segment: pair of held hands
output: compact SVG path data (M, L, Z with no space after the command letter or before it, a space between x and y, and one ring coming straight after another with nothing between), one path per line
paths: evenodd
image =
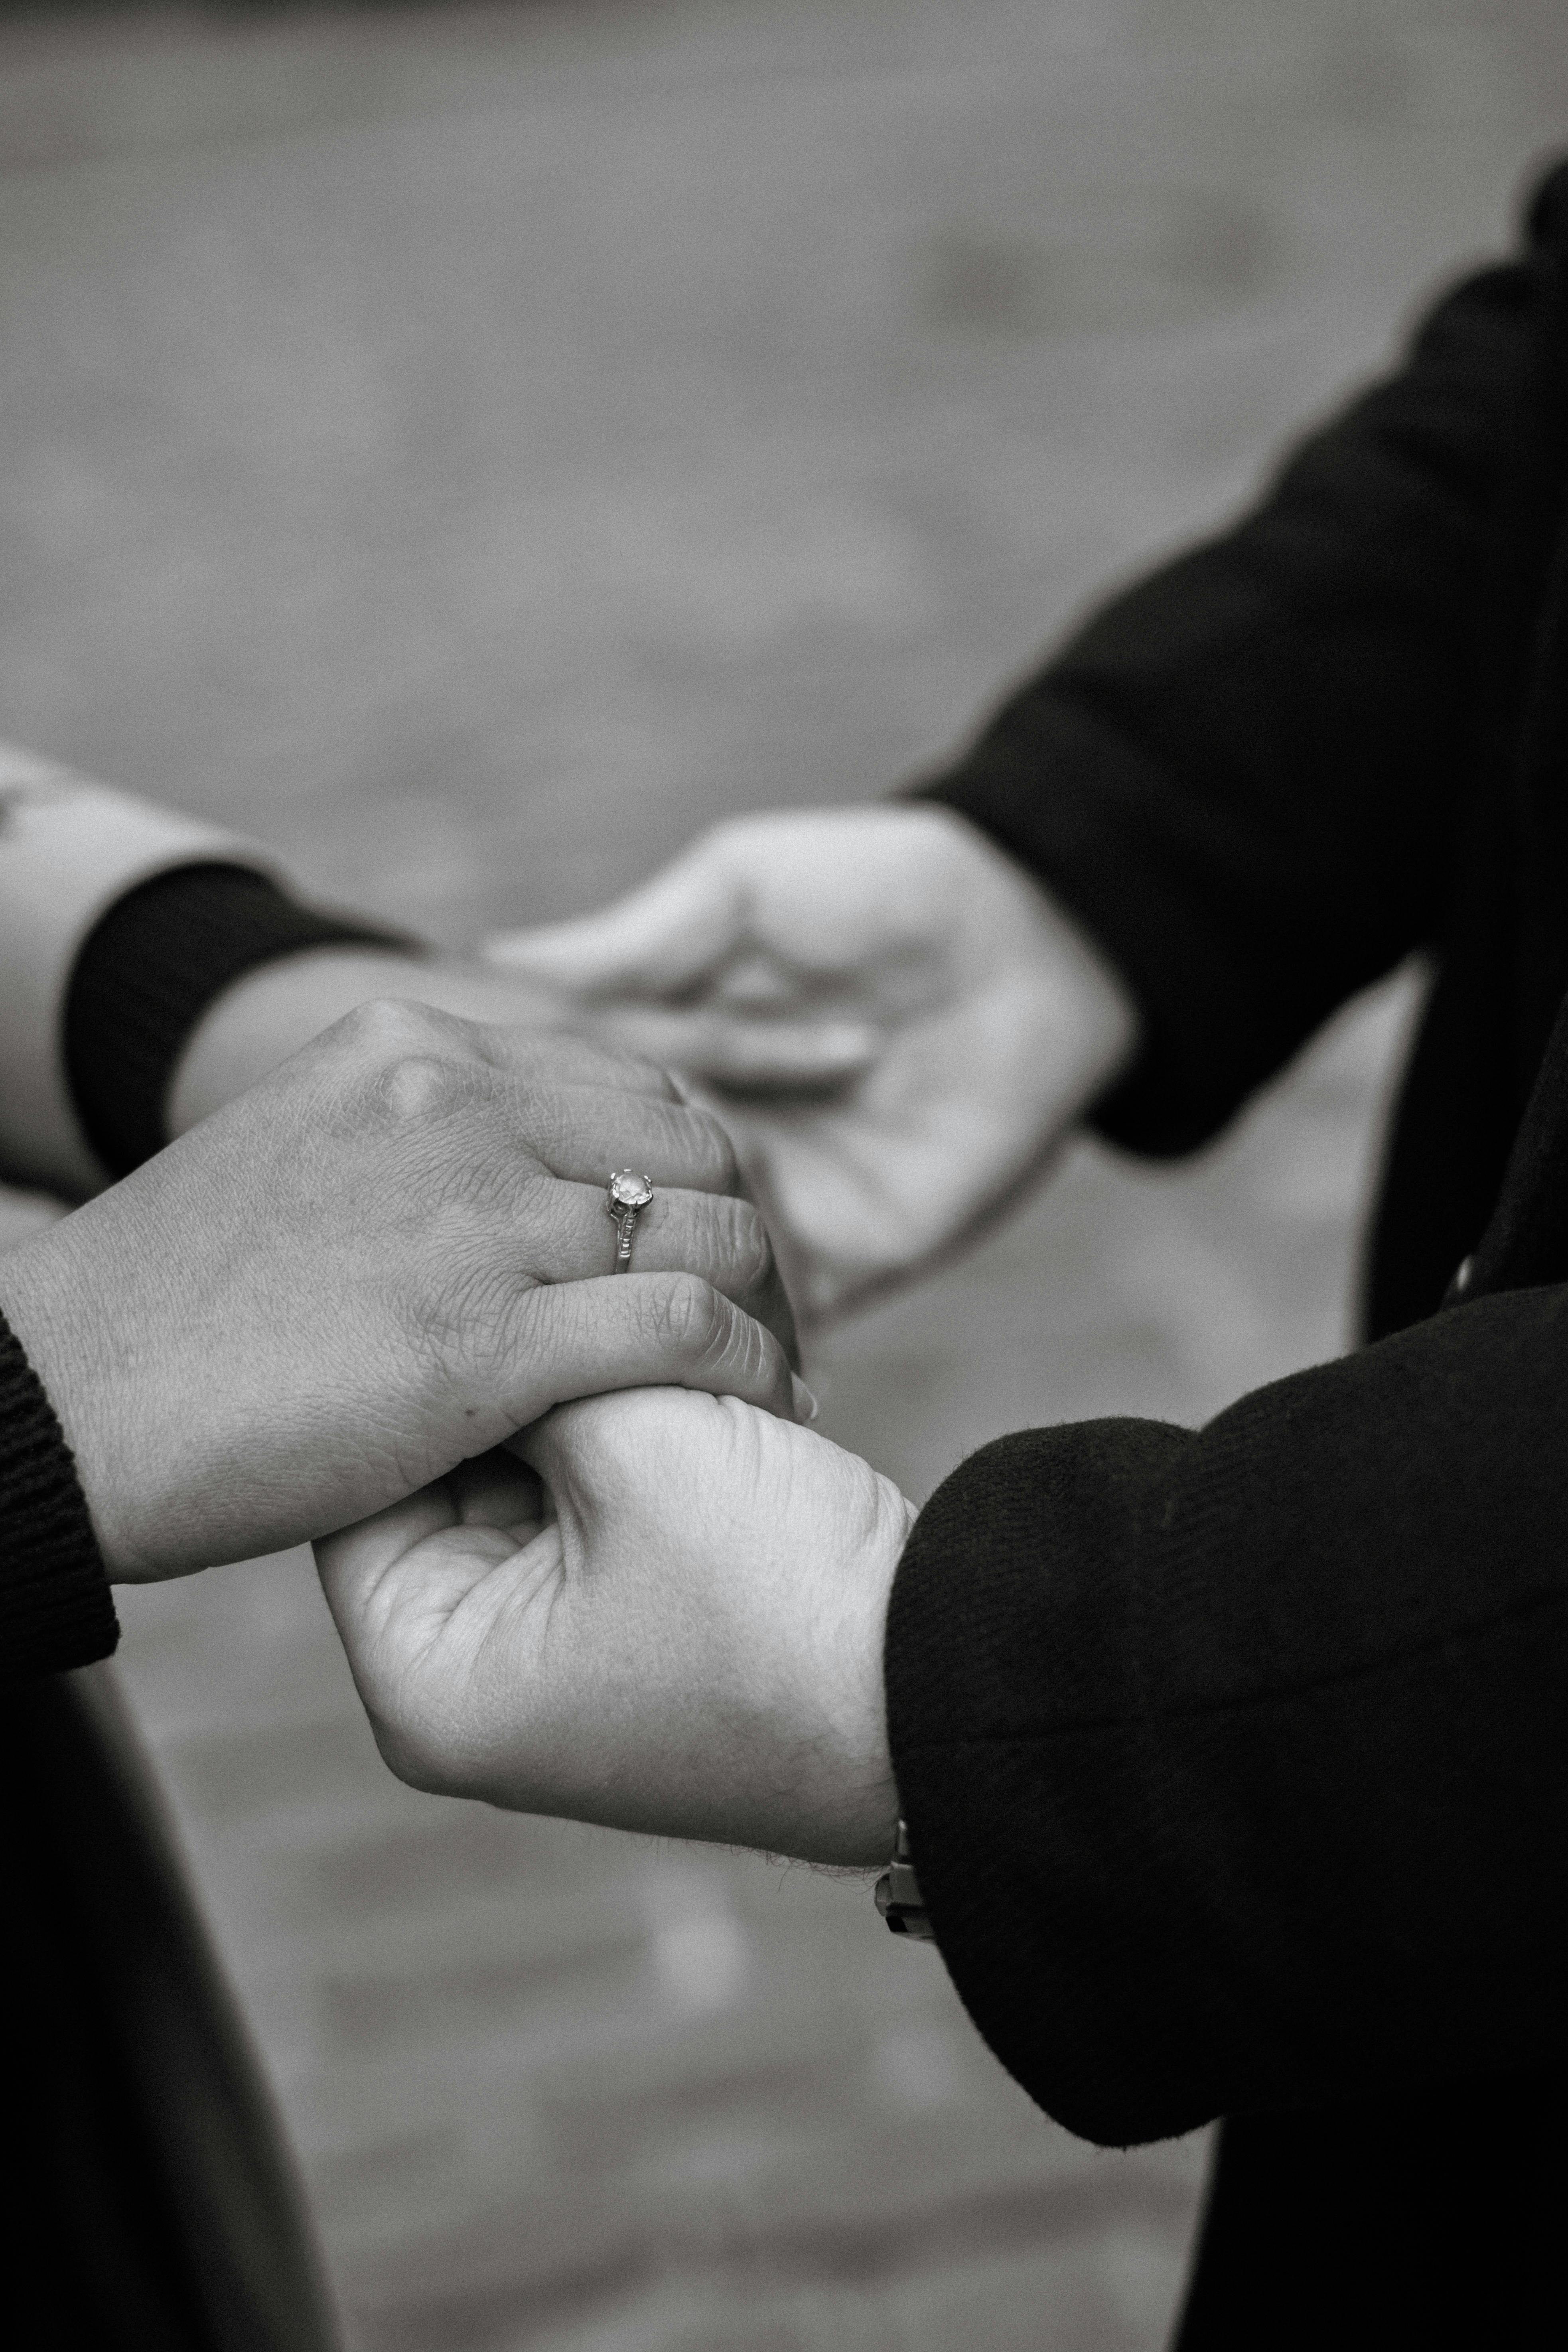
M805 1312L826 1315L933 1260L1016 1192L1131 1047L1134 1018L1119 982L1049 900L958 818L917 807L763 818L726 827L606 914L495 944L496 982L421 987L489 1023L430 1006L374 1004L348 1016L128 1179L5 1260L0 1298L65 1423L111 1574L161 1576L315 1538L326 1591L384 1754L416 1784L516 1807L859 1864L885 1859L897 1811L881 1691L886 1601L913 1507L869 1466L801 1424L792 1323L758 1201ZM647 1171L658 1192L639 1223L633 1273L616 1278L604 1180L619 1164ZM552 991L581 1034L549 1035L504 1025L508 988ZM626 1049L691 1074L685 1091ZM208 1108L187 1069L187 1115Z

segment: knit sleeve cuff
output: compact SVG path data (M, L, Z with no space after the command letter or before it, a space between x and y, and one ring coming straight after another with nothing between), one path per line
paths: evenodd
M106 1573L70 1453L52 1406L15 1336L0 1318L0 1672L12 1678L70 1669L104 1657L115 1648L120 1633Z
M68 978L83 940L104 912L138 884L172 867L218 859L266 873L274 866L266 851L208 824L65 770L10 745L0 743L0 1160L9 1180L69 1192L89 1191L101 1181L72 1110L59 1050L61 1013Z
M165 1117L169 1087L183 1050L204 1013L227 987L256 967L307 950L353 945L416 952L415 943L396 932L300 905L266 876L229 863L198 863L161 873L122 896L94 925L76 959L66 994L63 1028L64 1062L73 1109L94 1152L110 1175L124 1175L167 1141Z

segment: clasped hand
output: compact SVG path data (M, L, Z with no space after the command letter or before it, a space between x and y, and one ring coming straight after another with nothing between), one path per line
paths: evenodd
M507 1447L317 1549L324 1586L380 1745L393 1769L417 1786L521 1809L668 1834L746 1844L826 1863L869 1866L887 1857L898 1813L883 1706L882 1651L888 1594L914 1511L895 1486L841 1447L741 1401L661 1387L562 1407Z
M882 1626L912 1507L864 1463L796 1425L785 1297L723 1129L656 1071L586 1044L489 1027L406 1004L356 1013L137 1173L6 1261L0 1298L65 1420L105 1554L117 1575L158 1575L314 1537L332 1610L384 1753L408 1780L522 1808L860 1864L887 1853L897 1812L880 1686ZM915 1271L977 1226L1024 1182L1131 1049L1137 1023L1125 991L1062 910L976 833L942 810L803 813L729 825L605 916L503 944L514 968L568 994L605 1038L691 1071L720 1103L813 1313L827 1314ZM611 1278L605 1173L631 1164L658 1187L630 1277Z
M631 1827L748 1843L822 1861L872 1864L888 1854L897 1811L882 1699L881 1650L889 1592L913 1508L864 1462L746 1403L664 1390L563 1407L516 1444L320 1548L324 1582L379 1740L394 1769L424 1786ZM544 933L515 935L494 950L515 971L574 996L580 1018L605 1038L679 1066L720 1106L809 1312L826 1316L910 1276L976 1229L1031 1175L1133 1047L1137 1019L1123 986L1061 908L978 834L946 811L919 807L784 814L724 825L619 906Z
M359 1009L122 1181L0 1261L0 1303L63 1423L110 1574L134 1581L279 1549L363 1518L495 1446L564 1399L662 1381L715 1389L785 1416L795 1412L789 1314L760 1216L742 1198L723 1130L653 1069L578 1041L483 1025L412 1003L379 1003ZM607 1171L631 1163L658 1188L638 1227L634 1271L613 1277L616 1229L605 1210Z

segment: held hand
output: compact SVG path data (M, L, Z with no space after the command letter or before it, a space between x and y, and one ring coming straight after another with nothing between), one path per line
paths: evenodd
M1031 879L966 822L938 807L888 807L770 814L720 826L640 890L595 916L491 942L490 955L539 983L575 993L601 1035L693 1076L719 1107L774 1234L797 1307L823 1318L908 1277L971 1234L1038 1171L1088 1103L1128 1059L1137 1019L1124 986L1079 930Z
M715 1121L679 1101L660 1074L579 1042L485 1028L418 1006L381 1003L361 1009L125 1181L0 1260L0 1302L63 1422L111 1576L153 1578L287 1546L381 1507L489 1449L564 1398L663 1380L731 1391L777 1412L793 1412L789 1319L758 1213L734 1194L734 1160ZM638 1223L631 1272L613 1276L618 1229L606 1212L606 1177L619 1164L645 1172L658 1189Z
M881 1658L889 1589L915 1512L894 1486L830 1442L733 1400L648 1390L564 1407L501 1452L317 1547L324 1587L384 1756L401 1777L431 1790L663 1834L737 1843L827 1863L876 1866L890 1853L899 1806L887 1749Z

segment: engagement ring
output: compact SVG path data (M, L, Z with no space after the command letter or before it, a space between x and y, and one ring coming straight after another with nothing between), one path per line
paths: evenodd
M624 1169L611 1173L606 1206L608 1213L617 1223L620 1229L614 1271L620 1274L628 1270L637 1213L653 1200L655 1188L646 1176Z

